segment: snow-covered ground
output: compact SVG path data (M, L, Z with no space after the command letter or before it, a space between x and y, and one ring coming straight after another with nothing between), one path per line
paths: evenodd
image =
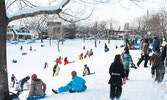
M98 41L96 49L94 45L94 40L86 40L86 41L75 39L77 40L66 40L63 45L60 43L60 52L58 52L57 47L57 42L53 40L51 46L49 45L49 41L44 41L45 47L41 47L40 41L35 42L37 43L29 44L24 43L18 44L7 44L7 50L8 78L10 84L10 78L12 74L15 74L16 78L19 80L27 76L31 76L34 73L47 84L47 88L46 93L48 97L43 100L109 100L109 93L110 87L108 83L109 77L110 79L109 70L110 64L112 63L114 58L116 54L120 54L124 49L119 47L124 43L120 40L112 40L109 45L107 40L101 40L100 45ZM142 63L138 69L130 69L129 79L125 85L123 85L123 89L122 93L121 100L167 100L167 87L166 74L165 79L162 83L158 84L159 83L154 83L154 79L152 78L150 73L151 71L151 66L144 68ZM76 70L78 75L82 77L82 73L84 68L84 64L87 64L91 72L96 72L96 74L83 77L86 81L87 89L85 92L79 93L71 93L65 92L67 93L54 94L50 89L56 89L67 84L71 79L71 71ZM67 57L69 61L76 61L73 63L66 65L62 64L58 66L61 68L59 75L54 77L52 75L52 70L56 59L60 56L64 58ZM95 54L89 58L81 60L78 59L78 55L83 52L85 54L86 51L92 49ZM131 50L130 53L132 56L134 63L136 64L140 55L140 50ZM26 100L29 91L24 91L20 96L20 100ZM104 53L104 43L106 42L111 51ZM49 68L44 69L44 63L47 62L49 66ZM17 63L12 63L13 58L17 60ZM31 45L33 50L35 49L35 51L30 51L29 49ZM23 51L19 50L21 45L23 46ZM27 52L27 55L22 55L23 52ZM118 45L119 49L115 49L116 45ZM10 90L16 92L12 87ZM85 50L83 50L83 46L85 46Z

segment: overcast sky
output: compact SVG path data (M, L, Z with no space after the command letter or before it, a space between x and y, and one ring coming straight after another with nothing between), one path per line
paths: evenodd
M133 3L132 1L128 0L113 0L114 2L106 4L98 4L95 9L91 18L91 21L109 20L112 19L117 20L119 22L123 23L132 21L134 19L147 14L147 10L149 10L150 14L152 12L156 12L162 8L163 8L167 7L167 0L139 0L142 2L137 2ZM42 6L48 6L49 4L48 2L53 0L28 0L33 2L32 3ZM79 8L81 6L79 5L78 5ZM86 0L84 1L88 1L90 0ZM61 1L59 0L58 0L56 1ZM74 5L73 7L71 8L74 8ZM76 9L77 7L77 5L76 7L75 5Z

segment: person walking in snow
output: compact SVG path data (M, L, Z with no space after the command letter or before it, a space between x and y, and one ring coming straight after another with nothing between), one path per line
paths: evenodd
M113 63L111 64L109 69L110 79L108 83L109 85L110 83L110 99L113 100L114 100L115 97L117 100L119 100L120 96L121 98L122 90L122 86L124 82L124 85L126 80L125 76L124 67L121 60L121 56L119 54L117 55L116 55ZM122 77L124 81L122 84L122 79Z
M28 99L29 99L35 96L42 96L47 94L45 94L46 88L46 84L40 79L38 79L36 74L33 74L31 77L30 91L29 92L27 100Z
M135 66L132 59L131 55L129 53L129 49L127 52L126 50L122 56L122 60L125 68L126 79L129 80L128 75L129 77L129 70L130 72L129 68L130 70L130 65L134 67L135 69Z
M13 73L11 77L12 87L14 87L15 83L16 80L17 82L17 79Z
M139 66L143 60L145 60L144 65L145 68L149 67L147 65L149 58L149 46L148 39L145 39L145 43L143 43L141 54L141 57L138 62L137 64L138 68Z
M156 76L155 81L161 82L163 79L163 78L165 71L164 65L163 65L161 57L162 57L160 52L160 48L158 46L157 48L156 46L155 51L151 57L150 60L151 63L152 61L152 66L151 71L153 78L155 74L155 69L156 71Z
M71 73L72 77L72 81L71 81L65 86L63 86L57 89L58 90L52 89L52 91L56 94L61 93L67 91L72 92L70 93L77 92L81 92L85 90L87 88L85 84L86 82L84 79L78 76L77 77L77 72L76 71L72 71Z

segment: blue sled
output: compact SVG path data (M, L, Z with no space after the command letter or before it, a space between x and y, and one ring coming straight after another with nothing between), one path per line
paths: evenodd
M87 88L87 86L85 84L80 92L84 92Z
M94 72L89 74L85 74L82 76L92 75L96 73Z
M76 61L70 61L72 62L68 62L70 63L74 63Z
M46 98L46 94L42 94L44 95L40 96L28 98L25 100L34 100Z

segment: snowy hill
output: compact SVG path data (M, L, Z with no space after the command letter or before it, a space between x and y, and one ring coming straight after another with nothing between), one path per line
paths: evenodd
M63 45L60 45L60 52L57 51L57 42L52 40L52 46L49 46L49 41L44 41L44 47L41 47L41 43L38 41L35 43L31 44L7 44L7 50L8 78L10 83L10 78L12 74L15 74L16 78L19 80L27 76L31 76L34 73L47 84L47 88L46 93L48 97L42 100L109 100L109 89L110 87L108 83L109 77L110 77L109 72L109 68L116 54L120 54L123 50L123 48L114 49L117 44L119 48L124 42L119 40L114 40L109 44L107 44L111 51L104 53L104 44L109 42L106 40L101 40L100 45L97 41L97 47L95 48L93 40L88 40L84 42L81 40L66 40ZM165 79L162 83L158 84L159 83L154 83L154 79L151 76L151 66L144 68L142 63L138 69L131 68L129 76L130 80L129 79L125 85L124 84L122 93L121 100L167 100L167 89L166 74ZM91 72L96 72L96 74L88 76L83 77L86 81L86 84L88 87L86 91L81 93L71 93L65 92L67 93L54 94L50 89L56 89L67 84L71 79L71 71L76 70L78 75L82 77L83 68L84 64L87 64ZM76 62L66 65L62 64L58 66L61 68L59 75L54 77L52 75L52 70L56 59L60 56L64 58L67 57L69 61L74 61ZM81 60L78 59L78 55L83 52L84 55L88 49L89 50L92 49L95 54L89 58ZM140 56L140 50L131 50L130 53L132 56L134 63L136 64L138 59ZM20 96L20 100L25 100L28 95L28 91L24 91ZM44 69L44 63L47 62L49 66L49 68ZM17 63L12 63L13 58L17 60ZM29 49L31 45L33 50L35 49L35 51L30 51ZM23 52L27 52L27 55L22 55ZM21 45L23 46L23 51L20 50ZM10 90L15 92L13 88L10 88ZM83 46L85 46L85 50L83 50Z

